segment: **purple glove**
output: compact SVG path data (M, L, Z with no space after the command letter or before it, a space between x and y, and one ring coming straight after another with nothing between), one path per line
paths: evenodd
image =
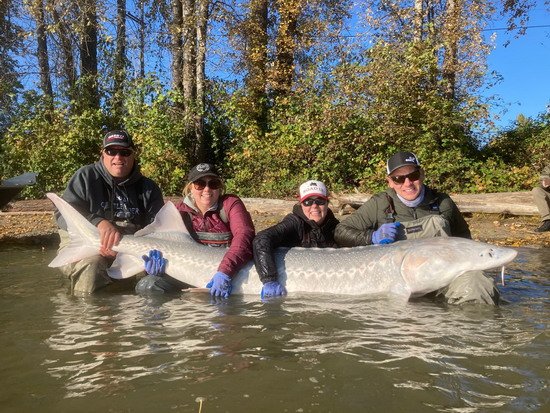
M210 294L215 297L221 297L228 298L232 291L231 278L223 272L216 272L210 282L206 286L206 288L210 288Z
M397 234L397 230L400 225L400 222L396 222L392 223L386 223L380 226L372 235L372 244L387 244L395 242Z
M142 258L144 261L144 268L148 275L154 276L158 276L162 275L165 271L167 260L162 256L162 252L154 249L149 251L149 255L143 255Z
M278 281L269 281L264 284L262 289L261 292L261 299L278 296L282 296L287 294L285 287L281 285Z

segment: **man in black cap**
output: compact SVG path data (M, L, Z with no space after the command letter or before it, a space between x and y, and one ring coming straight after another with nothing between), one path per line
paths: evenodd
M125 130L112 130L104 136L100 159L95 163L82 167L72 176L62 197L89 220L99 231L101 245L99 254L65 266L60 270L71 279L73 292L82 293L91 293L114 282L107 274L106 270L112 263L116 255L112 247L118 244L123 234L132 234L152 222L155 216L164 204L162 192L156 183L142 175L136 159L135 147L130 135ZM66 248L69 240L66 224L62 216L56 211L56 215L61 240L59 249Z
M423 183L425 176L417 157L413 152L399 151L387 160L387 190L372 197L350 216L339 224L336 228L334 237L337 244L342 247L347 247L376 244L385 244L407 239L427 238L437 236L449 236L471 238L469 227L455 203L448 195L430 188ZM498 303L499 293L493 280L479 272L469 272L457 278L445 291L441 291L449 302L459 303L470 301L489 303Z

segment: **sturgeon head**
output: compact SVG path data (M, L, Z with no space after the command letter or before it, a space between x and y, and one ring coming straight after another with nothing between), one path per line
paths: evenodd
M438 237L436 238L407 241L408 245L401 264L401 274L412 296L419 296L446 286L459 276L469 271L478 271L501 267L512 261L517 256L517 251L510 248L496 246L463 238L451 237Z

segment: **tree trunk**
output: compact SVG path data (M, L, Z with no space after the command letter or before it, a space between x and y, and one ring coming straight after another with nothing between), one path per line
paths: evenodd
M4 132L5 128L10 122L11 117L14 115L13 104L16 100L17 92L21 87L19 74L16 68L16 62L12 54L17 54L19 51L17 45L17 41L20 34L20 29L17 25L13 23L10 17L10 11L13 5L11 0L0 0L0 134Z
M140 0L139 3L140 18L139 35L139 41L140 47L139 51L140 71L140 78L143 79L145 78L145 0Z
M196 99L196 34L195 0L183 0L182 25L181 30L183 42L183 55L182 84L184 107L184 135L182 138L186 146L190 148L190 156L193 162L203 161L196 158L197 146L194 123L194 118Z
M69 101L74 101L76 97L76 78L77 78L75 65L75 61L71 38L69 34L70 30L69 30L66 22L61 19L58 11L55 5L55 0L49 0L49 4L56 30L55 31L59 39L62 57L62 63L61 71L65 79L67 91L66 93Z
M414 5L414 42L418 42L422 41L423 37L423 29L424 11L423 4L424 0L415 0Z
M49 64L49 60L46 29L44 7L43 0L35 0L33 10L34 17L36 22L37 44L37 57L40 74L40 82L41 88L46 98L51 110L53 102L53 94Z
M289 94L292 87L294 75L294 60L297 47L296 41L297 33L297 22L302 10L301 0L279 0L277 3L280 19L276 42L276 58L272 75L272 84L271 86L275 96L285 96Z
M183 74L182 70L183 64L182 35L181 30L183 17L182 16L183 9L182 0L172 0L172 19L170 24L171 42L172 64L171 62L172 82L172 87L176 90L182 91L182 84Z
M267 95L268 33L268 0L251 0L249 4L249 15L247 19L247 25L244 33L246 45L245 60L248 70L245 82L250 99L249 105L250 107L249 113L255 119L259 133L265 133L267 126Z
M442 66L444 86L443 95L448 99L456 100L456 84L458 65L458 44L462 30L460 26L461 20L460 16L462 7L462 0L448 0L447 3L444 34L444 43L445 45L444 58Z
M181 28L183 41L183 76L182 80L184 101L187 108L193 105L196 95L196 85L195 81L196 65L196 30L195 7L195 0L183 0L183 24Z
M205 102L205 72L206 50L206 38L208 19L208 14L209 0L198 0L197 15L197 26L196 30L197 42L196 69L196 90L195 127L195 135L196 143L195 158L198 160L207 160L207 146L205 141L204 126Z
M97 80L97 73L98 69L97 62L97 21L96 4L95 0L83 0L81 4L82 33L80 43L80 54L82 86L82 108L88 108L95 109L99 108L99 98Z
M126 70L126 0L117 0L116 37L116 46L114 64L114 83L113 88L112 111L115 121L120 124L123 116L123 101L124 85Z

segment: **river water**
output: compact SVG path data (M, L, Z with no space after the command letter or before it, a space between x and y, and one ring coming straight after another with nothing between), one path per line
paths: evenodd
M337 296L303 295L262 303L257 296L232 297L228 300L213 301L206 294L185 294L180 297L143 297L130 293L104 293L84 298L70 295L57 270L46 267L55 254L54 250L0 248L0 304L1 341L0 412L265 412L550 412L550 336L549 332L550 250L522 248L518 257L507 269L506 285L500 288L506 303L496 308L479 305L451 306L425 299L404 304L385 299Z

